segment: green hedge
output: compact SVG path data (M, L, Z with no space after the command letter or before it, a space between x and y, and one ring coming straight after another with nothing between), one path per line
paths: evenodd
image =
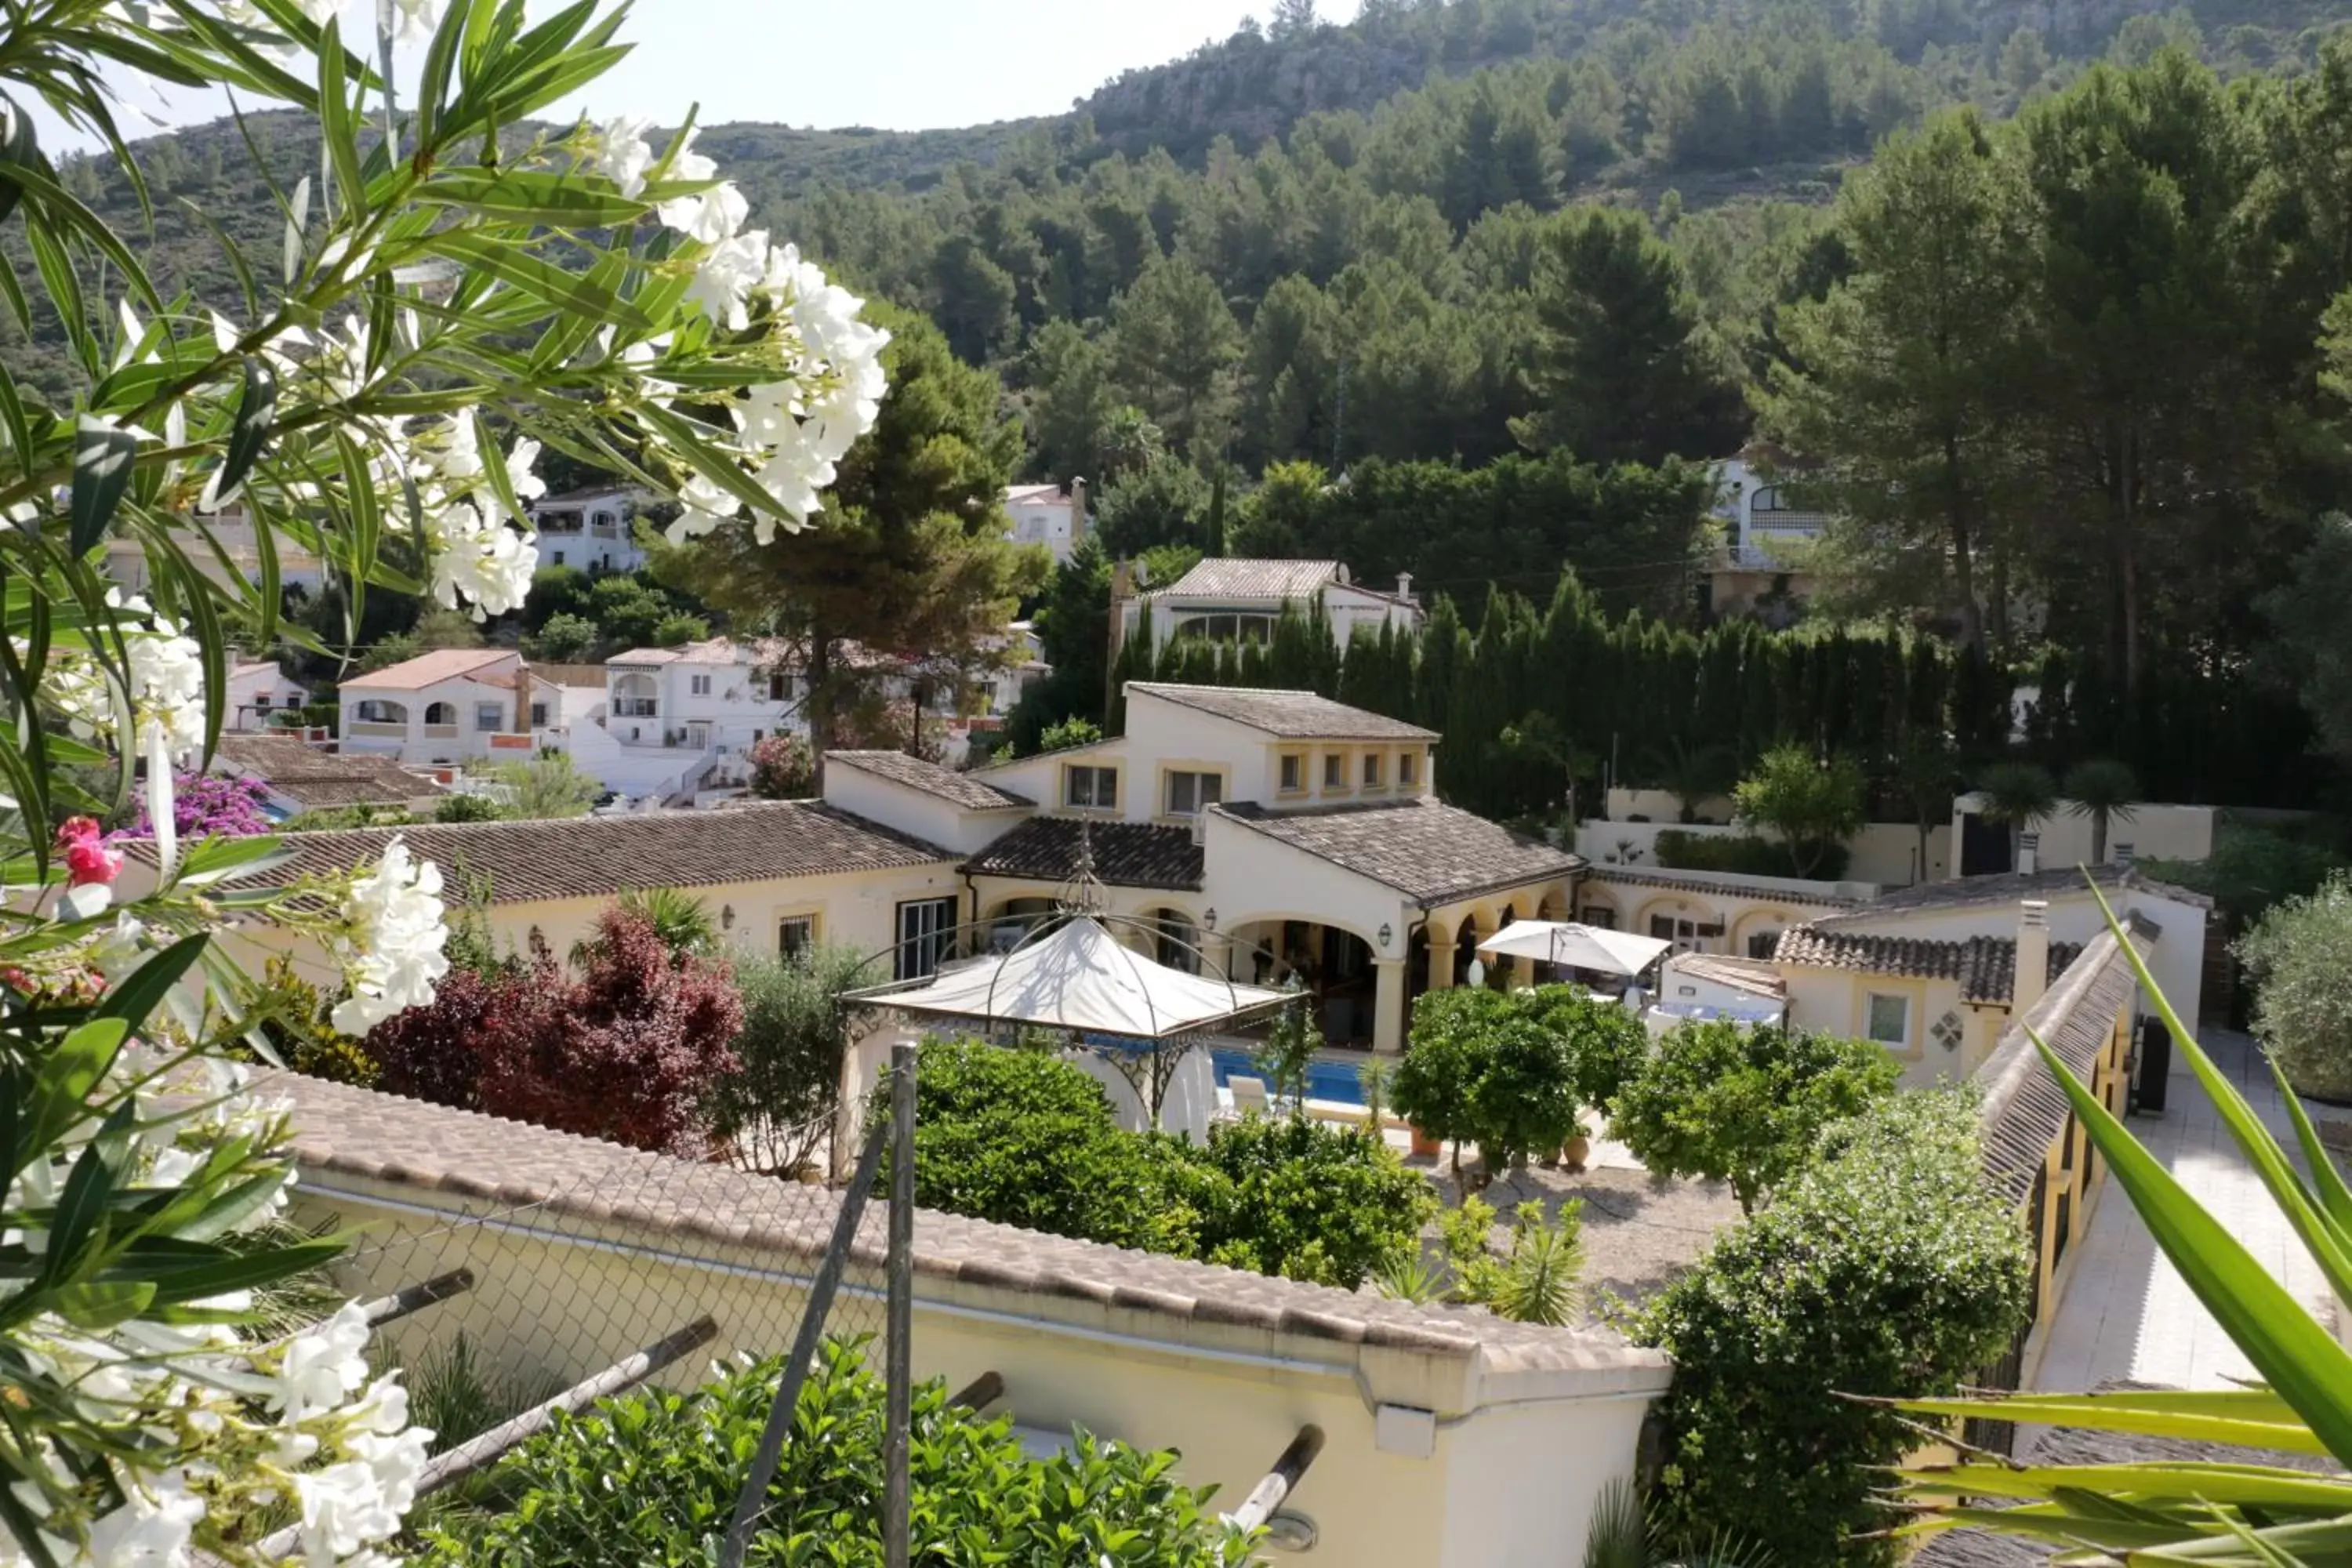
M1730 837L1696 834L1670 827L1656 834L1653 853L1657 865L1664 868L1708 870L1749 875L1788 878L1797 876L1796 860L1788 846L1753 835ZM1843 877L1851 859L1846 845L1825 845L1811 874L1811 879L1834 881Z
M555 1563L716 1563L748 1458L755 1449L780 1378L781 1357L735 1368L689 1395L649 1391L602 1402L586 1416L562 1415L489 1472L486 1513L460 1515L427 1531L426 1549L411 1558L422 1568L538 1568ZM913 1559L931 1568L1065 1568L1075 1563L1156 1568L1237 1568L1250 1558L1246 1542L1205 1508L1213 1489L1196 1492L1175 1482L1173 1451L1144 1452L1079 1433L1072 1453L1042 1461L1027 1458L1007 1416L991 1418L950 1405L944 1384L932 1380L915 1390L910 1461ZM884 1386L851 1347L829 1342L803 1388L792 1434L747 1561L772 1568L878 1568Z
M1435 1203L1427 1183L1374 1135L1298 1119L1250 1118L1213 1127L1205 1146L1166 1134L1122 1131L1099 1082L1053 1055L961 1040L929 1040L918 1057L917 1200L925 1206L1033 1229L1354 1289L1386 1264L1411 1252Z
M1890 1467L1920 1440L1896 1412L1839 1396L1947 1394L2000 1356L2024 1324L2031 1258L2016 1212L1981 1181L1977 1103L1965 1090L1905 1093L1824 1132L1816 1163L1785 1188L1770 1206L1721 1237L1697 1266L1669 1287L1637 1321L1636 1338L1674 1356L1675 1380L1660 1411L1666 1445L1652 1512L1671 1539L1736 1538L1782 1564L1891 1564L1895 1542L1856 1537L1895 1522L1874 1498Z

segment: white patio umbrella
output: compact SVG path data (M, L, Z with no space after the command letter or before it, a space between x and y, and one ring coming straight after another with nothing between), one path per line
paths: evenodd
M961 966L909 987L880 986L854 994L852 999L876 1007L990 1022L1071 1030L1083 1034L1150 1040L1196 1033L1252 1017L1294 1000L1290 993L1236 984L1216 974L1195 974L1157 963L1123 945L1097 919L1079 912L1009 953Z
M1520 919L1478 944L1477 952L1519 957L1599 972L1638 975L1673 945L1667 941L1570 922Z

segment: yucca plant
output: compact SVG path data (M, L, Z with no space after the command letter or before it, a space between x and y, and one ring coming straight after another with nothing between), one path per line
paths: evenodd
M2258 1371L2260 1384L2221 1391L2011 1394L1904 1402L1903 1407L1925 1415L1988 1417L2323 1456L2352 1465L2352 1354L2249 1252L2225 1223L2203 1208L2036 1035L2034 1042L2114 1177L2183 1279ZM1898 1500L1924 1510L1912 1532L1967 1524L2053 1543L2090 1562L2157 1562L2272 1567L2352 1559L2352 1479L2260 1464L2155 1460L2128 1464L2032 1466L1990 1455L1902 1471ZM2352 1196L2292 1089L2278 1081L2310 1175L2301 1173L2240 1091L2202 1050L2161 993L2102 897L2110 927L2226 1127L2341 1300L2352 1300Z

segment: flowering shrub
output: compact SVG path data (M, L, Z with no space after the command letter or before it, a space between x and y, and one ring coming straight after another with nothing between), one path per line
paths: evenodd
M748 204L682 133L656 153L638 121L544 131L541 117L616 60L619 14L566 6L532 25L520 0L399 0L402 34L427 45L421 81L382 82L375 39L344 37L349 0L175 0L164 5L51 0L0 9L0 224L22 230L8 301L20 328L56 322L73 391L58 398L0 369L0 569L9 584L0 845L16 894L0 912L10 963L0 982L0 1564L257 1563L264 1532L289 1517L306 1563L377 1563L410 1501L425 1440L395 1379L369 1380L358 1313L271 1338L248 1293L321 1265L337 1246L257 1234L291 1181L290 1127L228 1058L259 1034L257 985L213 944L227 915L325 952L342 980L330 1025L354 1037L435 1000L447 967L439 871L395 839L375 867L264 889L240 881L274 845L184 824L181 781L201 772L226 708L227 626L278 639L281 551L313 554L335 582L355 639L368 593L425 594L478 620L520 604L537 552L523 517L542 442L618 468L625 481L685 497L680 533L801 527L837 460L875 419L883 337L819 271L744 224ZM264 255L230 254L237 297L165 299L122 240L68 193L19 105L38 98L137 182L112 94L151 91L142 75L289 108L315 124L316 163L288 190L263 169L284 227ZM626 963L576 994L591 1023L544 1070L717 1065L732 1017L706 976L636 981ZM664 1143L693 1095L639 1085L610 1068L606 1118ZM117 901L121 854L98 831L138 794L152 845L153 890ZM236 501L263 544L254 575L207 570L217 550L188 520ZM107 585L95 564L110 537L142 552L146 595ZM422 543L411 566L382 548L393 537Z
M742 1006L722 963L671 951L647 915L618 906L601 919L595 939L581 950L582 973L569 975L548 955L482 974L465 971L449 977L432 1004L395 1016L367 1037L366 1051L381 1064L387 1090L654 1150L698 1157L709 1142L704 1105L715 1081L737 1068L730 1046L741 1026Z
M273 826L266 812L267 791L255 780L183 772L174 776L173 787L174 830L181 840L214 836L238 837L271 832ZM136 805L131 823L115 837L145 840L154 837L147 802L142 798Z
M714 1561L749 1455L756 1447L781 1375L782 1358L739 1363L688 1395L648 1391L602 1403L588 1415L564 1416L503 1459L489 1475L493 1494L504 1505L434 1531L419 1568L541 1568L541 1564L603 1563L685 1563ZM945 1384L935 1379L914 1388L909 1459L913 1561L943 1568L1060 1568L1103 1563L1150 1564L1150 1568L1241 1568L1251 1542L1206 1510L1213 1489L1194 1491L1173 1480L1174 1452L1144 1452L1079 1432L1072 1452L1039 1461L1027 1457L1006 1415L992 1418L950 1404ZM828 1341L810 1369L749 1561L879 1568L884 1560L875 1499L884 1434L884 1387L853 1347Z
M749 753L752 770L751 784L753 794L763 799L801 799L815 793L814 758L808 741L803 735L777 733L754 743Z

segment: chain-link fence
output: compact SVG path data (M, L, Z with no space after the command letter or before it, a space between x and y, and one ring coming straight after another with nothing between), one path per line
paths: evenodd
M393 1202L377 1194L315 1194L358 1230L337 1269L342 1288L371 1302L381 1360L404 1370L415 1420L438 1434L412 1520L422 1563L732 1563L763 1532L873 1542L835 1561L905 1563L910 1371L913 1048L900 1047L846 1186L804 1184L657 1155L614 1152L525 1202Z

